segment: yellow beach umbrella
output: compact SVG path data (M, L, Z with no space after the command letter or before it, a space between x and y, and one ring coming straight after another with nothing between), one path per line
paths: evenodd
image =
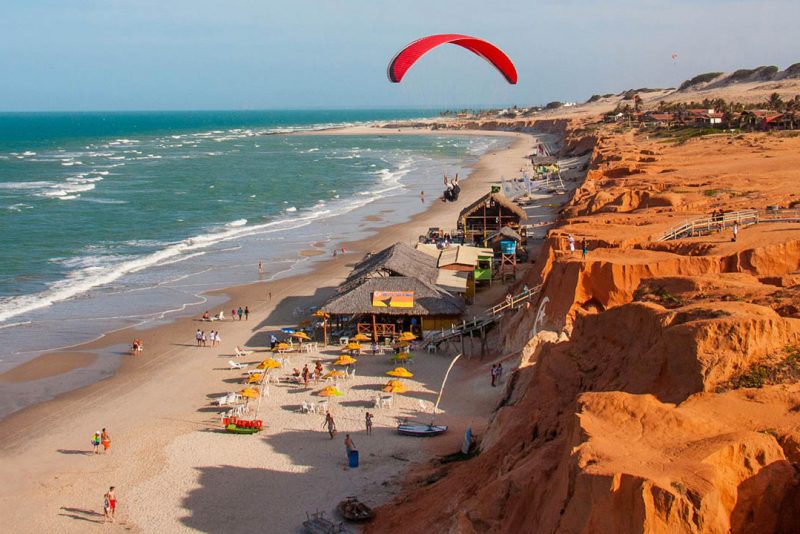
M281 363L271 358L267 358L260 363L257 367L257 369L270 369L277 368L281 367Z
M397 361L405 361L409 359L409 354L407 353L400 353L393 357L392 360Z
M262 379L263 375L262 373L253 373L249 376L248 380L248 384L257 383Z
M274 351L276 352L282 350L287 350L291 347L287 344L282 342L280 344L279 342L273 350Z
M371 341L371 338L361 333L359 333L351 339L355 340L353 341L362 342Z
M341 356L335 361L333 365L343 366L344 365L350 365L356 363L358 360L346 354Z
M382 388L382 391L390 393L404 393L407 391L404 384L400 382L393 381L394 383L391 382Z
M359 343L355 342L351 342L346 345L345 349L348 350L362 350L362 346Z
M404 387L404 383L400 380L394 379L392 379L387 382L386 386L392 386L403 385Z
M339 391L336 387L332 386L328 386L319 392L319 395L325 397L342 396L342 392Z
M317 318L319 318L326 319L330 317L330 314L327 313L322 310L317 310L311 315Z
M344 371L338 370L333 370L324 375L323 374L323 378L342 378L348 375Z
M390 371L386 372L387 375L402 378L410 378L414 376L411 372L402 367L398 367Z
M410 331L406 331L401 334L398 338L400 341L411 341L417 339L417 336L411 332Z
M290 333L290 337L294 337L303 340L307 340L312 339L304 332L295 332L291 334Z
M251 398L258 398L259 396L259 392L255 389L251 387L247 387L247 388L241 390L239 393L242 397Z

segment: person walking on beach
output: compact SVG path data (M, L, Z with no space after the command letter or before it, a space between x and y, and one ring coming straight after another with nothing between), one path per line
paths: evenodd
M309 382L310 378L310 371L308 367L308 364L305 364L302 370L301 374L304 384L305 387L308 387Z
M420 196L421 201L424 205L425 201L425 196L424 191L421 191Z
M104 496L104 523L108 518L113 524L115 517L115 512L117 503L117 499L115 493L115 487L111 486L108 491Z
M203 335L201 330L199 328L196 333L196 346L199 347L201 346Z
M328 410L326 414L325 420L322 427L327 427L328 432L331 440L335 437L336 432L336 427L334 419Z
M323 370L323 368L320 360L317 360L315 366L314 373L315 381L317 381L318 382L321 378Z
M732 241L735 242L737 241L738 235L738 222L734 222L733 227L733 236Z
M207 336L205 331L203 331L202 334L201 343L203 347L207 347Z
M242 320L243 310L241 306L239 306L237 312L238 318L240 321Z
M497 374L497 367L494 363L492 366L491 373L491 386L494 387L496 386Z
M568 246L570 253L574 253L575 249L575 240L572 234L568 234Z
M270 349L273 350L274 350L278 342L278 338L273 334L271 334L270 337Z
M101 431L96 431L93 435L91 439L91 443L93 448L93 453L98 455L99 451L99 447L101 443L101 435L102 435Z
M502 362L501 362L497 364L496 373L496 378L497 376L496 382L501 384L503 372Z
M373 421L373 416L370 412L366 412L365 417L366 434L371 436L373 426L372 419Z
M263 266L263 262L261 261L259 261L258 266L258 270L260 274L263 274L264 271Z
M587 245L587 243L585 237L582 241L582 259L585 260L587 255L588 250Z
M248 320L249 318L249 312L250 314L249 307L247 306L245 306L244 311L245 320Z
M110 436L107 431L104 427L102 430L100 439L104 449L104 454L107 454L110 447L111 441Z
M350 453L356 450L355 444L354 443L350 436L350 434L346 434L346 436L344 442L346 449L347 457L349 460L350 454Z

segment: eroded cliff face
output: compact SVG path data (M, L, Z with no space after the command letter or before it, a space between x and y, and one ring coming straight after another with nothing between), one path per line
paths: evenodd
M800 532L800 312L800 226L785 222L744 227L735 243L727 230L685 240L659 242L655 239L672 226L715 209L790 207L800 193L800 140L759 135L695 140L680 146L600 132L587 181L562 212L563 217L544 243L529 285L544 283L540 301L507 316L497 331L505 350L519 351L520 363L482 440L480 455L459 463L426 466L408 484L408 492L391 505L380 508L372 532L674 533ZM565 251L568 233L590 244L587 257Z

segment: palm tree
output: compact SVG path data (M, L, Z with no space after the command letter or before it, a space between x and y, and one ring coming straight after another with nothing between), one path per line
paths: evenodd
M767 103L767 107L776 111L781 111L785 105L784 102L777 92L771 94Z

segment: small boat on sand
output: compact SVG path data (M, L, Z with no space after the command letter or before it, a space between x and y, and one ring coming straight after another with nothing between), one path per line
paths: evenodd
M461 354L457 354L452 360L444 376L437 399L433 407L431 416L431 420L429 424L403 422L398 425L397 430L399 434L416 437L431 437L439 435L447 431L448 425L435 425L434 420L447 378L456 361L460 358Z
M307 512L307 520L303 522L303 525L307 534L353 534L352 532L344 527L342 523L337 524L326 518L324 512L318 512L309 515Z
M349 496L338 504L337 508L340 514L347 520L355 522L363 522L371 520L374 516L373 510L353 496Z
M397 429L399 434L416 437L432 437L446 432L448 428L446 425L438 425L416 424L402 423L404 424L399 424Z

